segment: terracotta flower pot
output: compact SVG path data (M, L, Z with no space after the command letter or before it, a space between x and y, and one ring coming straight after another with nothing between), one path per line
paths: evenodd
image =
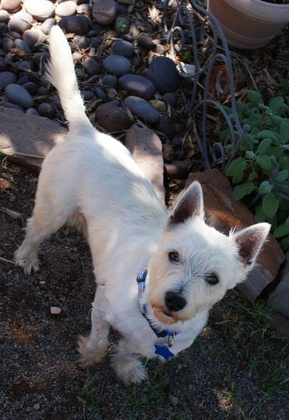
M260 0L208 0L208 10L219 22L227 39L229 45L239 48L246 49L253 49L262 47L268 43L274 36L278 34L289 21L289 4L276 4L270 3Z

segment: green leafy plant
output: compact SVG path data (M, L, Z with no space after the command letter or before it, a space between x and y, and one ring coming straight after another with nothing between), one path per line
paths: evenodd
M226 170L226 175L230 177L234 188L233 193L235 200L243 200L254 213L258 222L266 221L271 223L273 235L279 240L281 245L284 250L289 248L289 106L282 96L277 96L266 106L260 93L256 91L248 91L246 101L237 101L237 109L242 126L248 125L250 129L240 146L236 157L232 159ZM220 136L224 139L228 134L226 130L221 132ZM230 154L230 147L228 146L226 152Z

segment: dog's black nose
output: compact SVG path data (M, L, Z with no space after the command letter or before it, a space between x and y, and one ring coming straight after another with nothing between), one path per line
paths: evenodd
M186 303L187 303L185 299L177 293L172 291L168 291L165 295L165 304L169 311L174 311L174 312L182 310L186 305Z

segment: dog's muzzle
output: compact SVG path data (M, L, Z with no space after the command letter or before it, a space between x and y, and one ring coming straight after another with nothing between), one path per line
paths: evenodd
M186 306L187 302L181 295L173 291L167 291L165 295L165 304L168 309L169 312L177 312L182 310Z
M156 303L152 305L154 309L154 314L159 321L168 324L172 324L181 320L178 314L181 310L185 308L187 301L179 294L173 291L168 291L165 295L165 306L160 306Z

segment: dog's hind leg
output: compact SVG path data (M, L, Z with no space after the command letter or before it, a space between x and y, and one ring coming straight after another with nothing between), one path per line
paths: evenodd
M85 367L89 365L94 363L98 363L103 357L106 353L108 345L108 335L110 326L108 322L104 319L105 311L108 304L107 300L105 296L105 286L98 284L93 305L91 317L92 326L90 335L88 337L80 336L78 343L78 349L81 355L80 362L80 367Z
M60 209L56 210L56 206L51 205L48 200L38 198L36 201L32 217L28 219L25 238L21 245L15 253L15 264L23 268L23 269L26 274L30 274L32 270L37 271L39 270L39 264L37 255L39 246L42 241L56 231L67 221L68 215Z
M138 355L132 353L129 349L129 342L128 344L124 338L118 344L116 351L111 358L112 365L116 372L119 378L123 380L126 383L134 383L138 384L143 381L147 379L147 373L146 369L139 359Z

